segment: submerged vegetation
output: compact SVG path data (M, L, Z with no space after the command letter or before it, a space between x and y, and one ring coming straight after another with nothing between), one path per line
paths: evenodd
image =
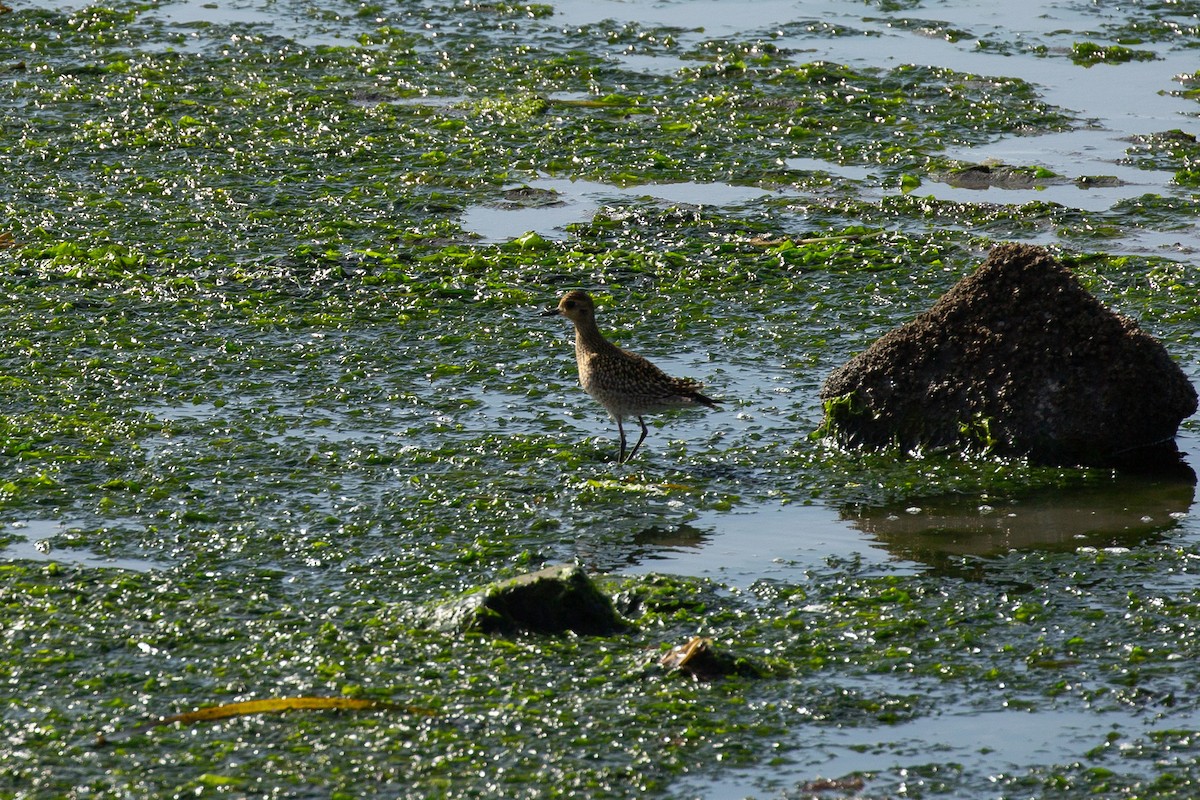
M819 504L844 514L948 493L998 507L1034 490L1126 487L1108 472L1041 468L982 455L843 453L821 441L819 387L831 369L934 301L1001 239L1051 242L1092 291L1151 331L1195 374L1200 306L1187 260L1118 246L1144 232L1194 239L1196 147L1190 133L1150 131L1128 146L1128 165L1175 174L1174 182L1097 212L1044 200L959 202L922 194L935 175L960 163L949 151L1086 124L1021 79L900 63L834 63L795 45L878 36L861 25L776 20L740 38L668 23L562 22L553 5L496 3L353 4L300 0L226 9L165 1L12 7L0 32L0 149L9 179L0 206L0 544L37 544L0 565L3 797L372 795L469 797L703 795L705 781L747 774L770 790L797 791L824 771L805 757L806 742L849 729L882 756L858 771L868 794L1183 797L1195 795L1195 542L1171 535L1180 517L1154 519L1136 534L1011 553L940 555L921 565L899 544L893 566L830 557L793 581L765 577L744 586L634 570L639 539L725 516ZM565 288L591 289L618 339L703 381L730 409L703 421L673 417L633 466L614 465L610 430L575 384L568 332L536 315ZM492 637L424 629L426 609L481 584L567 560L598 574L632 629L611 637ZM1085 752L1024 769L879 743L948 713L1099 716ZM463 225L464 213L545 177L637 188L560 230L488 239ZM147 730L96 750L95 736L205 706L276 697L373 699L391 710L301 712ZM703 683L659 665L662 654L698 636L757 667ZM759 187L757 200L697 205L656 200L656 184ZM896 27L969 45L972 32L916 21ZM870 15L912 13L921 2L868 4ZM1164 731L1138 721L1158 715L1182 725Z
M1119 45L1101 45L1091 42L1080 42L1072 45L1071 58L1075 63L1085 66L1089 66L1099 63L1117 64L1132 61L1154 60L1157 56L1151 51L1133 49Z

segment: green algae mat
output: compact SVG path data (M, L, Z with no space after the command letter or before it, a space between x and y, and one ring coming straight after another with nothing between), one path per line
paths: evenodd
M1105 18L1065 7L1033 31L1009 30L952 4L833 2L809 11L786 4L585 4L274 2L10 3L0 15L0 656L0 797L1195 797L1200 779L1197 685L1200 529L1189 515L1195 480L1146 480L970 455L840 452L821 441L819 387L829 372L885 331L925 309L1001 240L1052 246L1101 300L1140 321L1196 380L1200 307L1194 266L1200 148L1194 135L1196 3L1135 7ZM576 385L569 331L539 314L570 287L592 291L613 339L705 384L724 411L659 417L634 463L615 464L615 429ZM455 634L424 627L426 611L480 585L565 561L583 565L633 627L608 637ZM1108 139L1112 163L1037 156L1038 144L1101 130L1087 98L1039 84L1034 74L1138 86L1151 110ZM788 520L762 574L723 580L720 548L696 574L672 571L672 554L765 524ZM986 548L928 510L946 504L989 519L1076 502L1091 519L1060 537L1050 511ZM697 635L754 669L703 682L661 666L661 656ZM519 214L580 209L566 225L488 232L465 224L478 209ZM787 554L814 511L857 543L807 560ZM986 172L1023 178L973 194L946 181L1008 145L1029 154ZM1180 438L1195 466L1197 423L1187 422ZM686 188L688 202L662 199L666 186Z

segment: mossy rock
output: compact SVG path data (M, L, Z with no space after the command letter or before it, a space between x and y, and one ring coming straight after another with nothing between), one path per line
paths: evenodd
M983 449L997 454L1024 456L1041 463L1104 466L1179 460L1173 441L1180 422L1197 410L1197 392L1163 346L1130 319L1106 308L1047 250L1029 245L1007 244L996 247L978 270L951 288L928 312L889 332L829 376L821 392L827 414L822 430L845 446Z
M511 635L522 631L545 634L609 635L626 631L630 625L616 613L610 598L599 590L583 570L573 565L558 565L492 584L432 610L429 621L431 627L446 630Z
M1015 190L1027 190L1039 188L1049 185L1067 183L1067 179L1041 168L985 163L968 165L930 174L931 178L957 188L981 190L992 188Z

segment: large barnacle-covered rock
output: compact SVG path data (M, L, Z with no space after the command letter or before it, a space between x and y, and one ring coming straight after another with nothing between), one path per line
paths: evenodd
M978 270L951 288L931 309L890 332L829 376L820 394L826 405L825 431L846 446L983 449L1052 464L1113 465L1138 456L1177 458L1174 437L1181 421L1197 410L1197 392L1162 344L1141 330L1133 320L1109 310L1080 284L1076 277L1044 248L1008 243L995 248Z

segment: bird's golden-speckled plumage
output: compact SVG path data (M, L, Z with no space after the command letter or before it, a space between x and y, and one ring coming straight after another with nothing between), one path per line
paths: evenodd
M572 321L575 327L575 350L580 382L583 388L606 409L617 422L621 444L619 463L632 459L648 433L642 415L674 408L698 405L717 407L717 403L700 392L701 384L691 379L670 377L644 357L620 348L605 339L596 325L594 301L586 292L575 290L564 295L556 308L545 313L561 315ZM627 459L625 455L626 440L622 422L625 416L636 416L641 427L641 435Z

